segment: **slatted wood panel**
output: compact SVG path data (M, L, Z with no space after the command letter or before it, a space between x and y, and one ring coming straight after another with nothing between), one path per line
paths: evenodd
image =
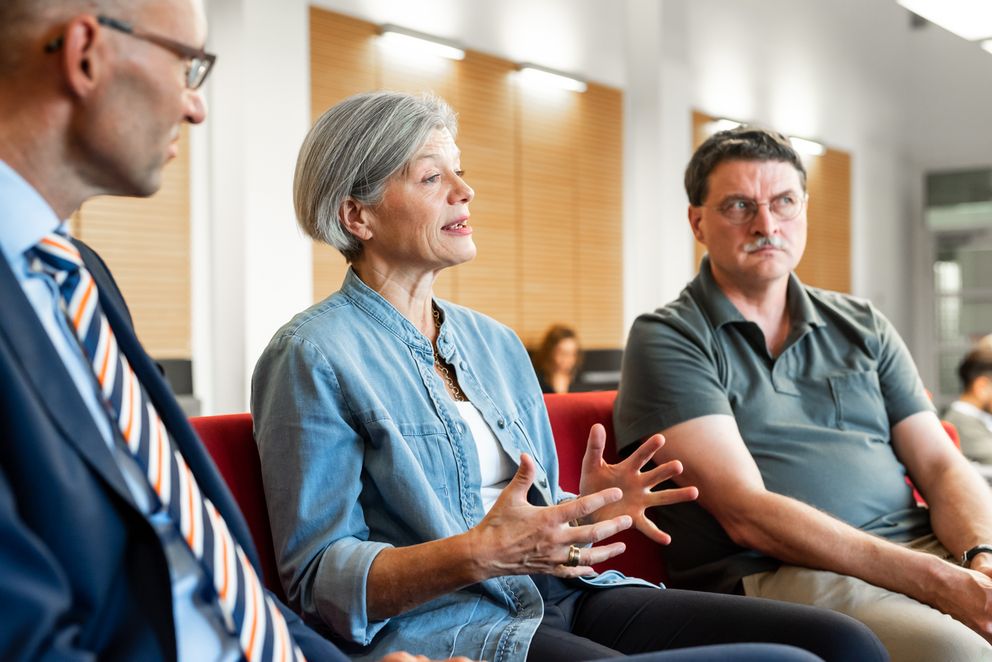
M796 270L798 276L807 285L842 292L851 292L851 257L850 236L851 214L851 190L850 155L845 152L828 148L822 156L803 156L807 172L807 187L810 197L809 206L807 210L808 228L807 246L803 257ZM698 147L708 136L706 125L716 118L699 112L693 112L694 147ZM696 241L695 254L697 266L706 248Z
M373 24L310 7L311 114L314 121L328 108L351 95L378 88L377 71L378 67L374 38L377 32ZM313 242L313 278L315 299L320 300L339 289L347 268L345 260L337 250L319 242Z
M522 323L517 332L532 344L552 321L559 321L574 325L578 317L577 302L578 251L577 232L580 199L575 185L578 173L575 147L579 122L579 105L575 94L567 91L550 89L542 93L531 92L520 110L519 154L522 291Z
M188 131L184 126L181 137L179 156L164 169L162 189L152 198L99 197L87 202L73 216L70 222L73 234L97 250L111 269L129 306L138 336L151 355L157 358L191 358L191 302Z
M457 84L460 91L458 145L462 152L462 163L467 179L477 195L470 206L471 222L478 251L477 258L452 270L457 278L458 298L460 303L491 316L517 330L521 322L520 303L521 278L519 252L520 248L516 182L516 97L512 65L504 60L469 51L458 72Z
M851 292L851 247L850 243L851 225L851 157L845 152L829 149L820 157L808 157L805 161L808 174L807 186L810 198L807 212L808 224L808 239L805 254L796 271L802 281L812 286L843 292Z
M446 99L460 115L458 141L467 180L477 193L470 209L479 253L475 260L444 272L435 287L437 294L492 316L515 329L527 343L534 343L551 323L562 322L576 326L587 347L619 347L622 339L621 239L622 235L622 96L619 91L591 84L588 94L518 87L513 63L469 50L461 62L398 57L376 46L377 26L311 7L311 53L314 119L332 104L356 92L382 88L412 92L433 91ZM320 299L338 288L345 268L343 259L325 247L317 246L314 253L315 296Z
M622 124L615 120L622 116L622 95L618 90L592 84L581 98L577 151L578 178L575 184L578 190L577 283L577 321L585 346L599 348L613 348L623 332L622 270L618 267L622 262L622 179Z

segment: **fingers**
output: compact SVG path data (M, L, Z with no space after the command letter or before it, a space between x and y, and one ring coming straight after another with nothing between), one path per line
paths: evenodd
M650 493L650 502L649 506L665 506L695 500L698 496L698 489L694 486L688 486L686 487L663 490Z
M596 565L625 552L625 544L620 542L607 545L579 548L579 564L573 567L564 564L568 559L569 547L564 548L562 554L562 563L551 569L550 574L564 578L572 578L590 575L596 572L592 566Z
M561 523L582 519L606 505L619 501L623 495L622 491L618 488L609 488L604 490L568 501L553 507L560 518Z
M679 460L673 460L655 467L648 471L643 473L644 480L651 485L657 485L662 483L681 474L684 468Z
M536 471L534 460L526 453L521 453L520 458L520 463L517 471L508 485L504 488L503 492L508 494L516 500L522 499L526 502L527 494L533 483Z
M586 450L583 457L581 472L585 474L592 472L603 462L603 457L606 441L605 427L598 423L593 425L590 431Z
M568 543L581 545L599 542L633 526L633 519L628 515L622 515L614 518L593 524L569 528L564 538Z
M665 439L663 435L659 433L650 437L633 452L623 463L634 464L639 470L645 466L665 443Z
M653 541L662 545L668 545L671 541L671 536L657 527L651 520L644 516L640 516L635 523L636 529Z

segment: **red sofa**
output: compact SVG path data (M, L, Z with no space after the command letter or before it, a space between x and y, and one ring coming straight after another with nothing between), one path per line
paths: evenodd
M285 596L280 583L272 544L269 517L264 498L257 449L253 439L251 416L246 414L194 417L190 421L205 444L238 503L247 521L261 560L265 584L281 598ZM577 492L582 460L590 426L597 422L605 424L608 435L607 452L609 461L614 461L612 434L612 409L615 391L545 396L556 440L561 468L560 482L564 489ZM599 569L612 568L656 582L664 578L661 548L637 532L621 533L619 539L627 543L627 552L603 565Z
M249 414L194 417L191 422L205 444L245 515L261 559L266 586L283 598L272 545L269 518L265 503L257 451L252 434L252 422ZM557 445L561 486L568 491L577 492L582 460L590 428L595 423L603 423L607 432L607 461L616 462L612 420L612 412L616 391L545 395L545 399ZM635 530L618 534L617 538L628 545L625 553L599 566L600 570L611 568L654 582L664 581L666 577L663 549ZM957 445L957 433L952 425L944 423L949 435Z

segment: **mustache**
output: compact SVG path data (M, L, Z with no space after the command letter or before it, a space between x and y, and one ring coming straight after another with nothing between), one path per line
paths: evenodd
M783 249L787 246L785 241L781 236L775 235L768 237L761 237L743 246L743 250L748 253L752 253L765 248L770 247L776 249Z

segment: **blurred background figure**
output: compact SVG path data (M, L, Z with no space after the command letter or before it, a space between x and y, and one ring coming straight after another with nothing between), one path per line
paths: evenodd
M944 413L943 418L954 424L959 433L962 451L968 459L983 464L992 465L992 336L986 336L962 360L958 368L958 374L961 380L963 391Z
M570 391L581 364L583 355L578 337L574 329L564 324L554 324L548 329L533 356L533 362L540 386L544 393L565 393Z

